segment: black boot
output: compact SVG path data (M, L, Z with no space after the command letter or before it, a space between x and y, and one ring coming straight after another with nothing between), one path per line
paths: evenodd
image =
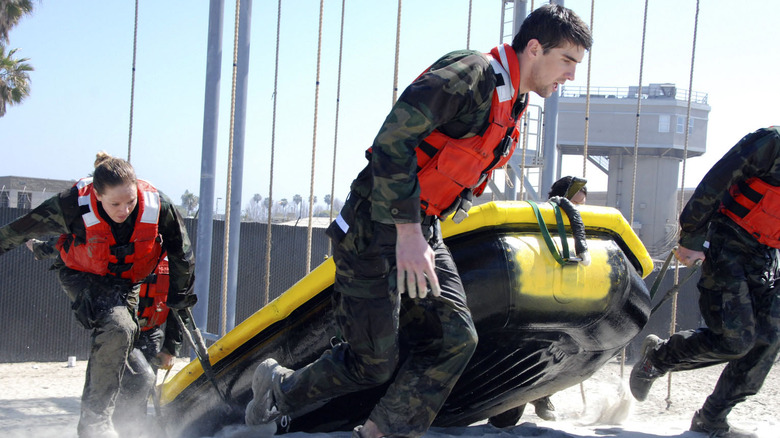
M636 400L641 402L646 400L650 389L655 380L665 374L665 373L654 366L651 360L651 356L654 352L663 342L660 338L654 335L649 335L644 339L641 349L641 358L633 367L630 375L629 386L633 396Z
M499 414L493 416L489 418L488 423L498 428L510 427L515 426L521 417L524 411L526 405L524 404L517 407L508 410Z
M715 419L717 420L708 419L701 410L697 410L694 415L691 424L690 431L708 434L709 438L759 438L756 434L751 432L733 427L725 419Z

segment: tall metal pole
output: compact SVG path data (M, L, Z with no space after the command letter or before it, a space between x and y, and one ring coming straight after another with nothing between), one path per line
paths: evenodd
M233 174L231 183L230 214L229 220L230 224L228 254L227 296L226 305L227 309L225 324L228 332L235 327L236 288L237 282L238 260L240 244L241 196L243 185L243 166L248 78L249 66L251 23L252 0L244 0L240 2L239 10L238 62L236 68L236 89L233 158Z
M559 97L559 92L557 89L549 98L545 99L544 116L543 155L543 165L540 191L543 193L550 188L558 175L557 158L558 153L557 148L558 111ZM564 6L564 0L553 0L553 3Z
M224 0L210 0L207 48L206 84L205 89L201 173L199 196L199 210L198 214L195 269L196 273L194 287L199 300L194 309L194 315L197 325L207 331L210 275L213 226L213 207L214 203L219 103L219 92L221 77L222 47Z
M515 200L516 198L518 180L517 179L517 175L511 165L506 167L507 176L506 176L504 200ZM513 30L512 34L513 36L517 34L527 14L527 2L524 0L515 0L514 3ZM512 163L517 163L519 157L523 154L515 154ZM524 182L520 181L518 182L521 184Z

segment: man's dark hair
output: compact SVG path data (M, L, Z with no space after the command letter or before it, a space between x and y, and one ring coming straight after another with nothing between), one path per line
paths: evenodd
M586 50L590 50L592 43L592 37L589 27L571 10L560 5L546 4L531 12L524 20L512 43L512 47L518 54L524 50L531 39L539 40L545 54L551 49L563 46L567 42L582 47Z

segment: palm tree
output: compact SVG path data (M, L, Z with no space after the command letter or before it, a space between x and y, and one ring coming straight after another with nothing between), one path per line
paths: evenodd
M0 0L0 42L8 42L10 29L14 27L24 15L32 13L33 8L33 4L31 0Z
M26 63L29 59L25 58L14 59L14 55L18 49L13 49L6 53L4 44L0 44L0 117L5 115L7 105L11 105L18 104L28 96L30 92L30 81L29 72L33 71L33 67Z
M181 196L182 206L186 211L188 217L192 215L193 212L197 209L199 202L199 197L195 195L187 190L185 190L184 194Z
M302 198L301 195L297 194L293 196L293 201L296 206L296 207L298 210L298 216L300 219L301 214L300 213L300 207L302 202Z
M246 210L246 214L249 220L256 222L260 221L262 214L262 201L263 199L261 195L256 193L252 197Z

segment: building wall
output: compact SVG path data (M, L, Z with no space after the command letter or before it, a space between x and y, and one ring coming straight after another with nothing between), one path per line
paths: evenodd
M610 157L607 199L607 205L617 207L630 222L631 216L632 186L634 191L633 228L652 256L656 256L670 248L674 243L674 236L676 232L678 203L678 173L680 161L673 159L666 159L641 156L637 158L637 184L632 184L634 169L634 161L632 156L614 155Z
M66 190L73 186L75 180L68 181L64 180L11 176L0 176L0 208L35 208L47 199L62 191Z
M636 135L636 100L626 99L592 98L590 104L588 131L588 140L589 152L598 153L602 147L613 147L628 148L632 154ZM687 103L671 99L647 99L642 102L639 130L639 143L640 153L659 153L666 150L678 150L674 155L680 157L685 144L685 131L678 132L677 117L687 117ZM577 149L581 155L585 132L585 106L586 102L584 98L560 98L559 109L558 142L564 153L574 153ZM691 109L692 129L688 137L688 156L698 156L706 151L706 138L709 106L698 105ZM661 132L664 128L659 121L662 116L669 118L668 132Z

